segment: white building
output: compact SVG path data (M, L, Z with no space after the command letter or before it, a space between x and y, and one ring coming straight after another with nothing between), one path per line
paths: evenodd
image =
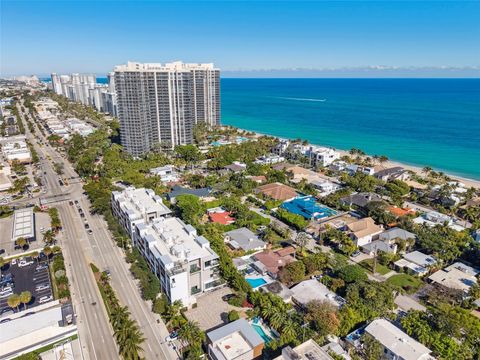
M310 165L317 167L325 167L331 164L336 160L340 158L340 154L338 152L331 148L320 147L314 146L310 146L309 151L308 149L307 155L310 159Z
M32 159L31 158L31 153L25 141L18 139L19 140L8 141L2 144L2 152L5 160L12 164L13 161L17 161L23 163L30 163Z
M175 167L172 165L166 165L164 166L150 169L150 174L157 176L159 176L162 182L164 183L171 182L175 182L179 180L179 174L175 171Z
M282 349L282 354L273 360L334 360L328 353L328 352L318 345L313 339L310 339L299 345L294 348L288 346Z
M447 288L458 290L468 294L471 287L478 283L477 276L480 272L480 271L461 262L457 262L441 270L440 270L431 275L427 278L432 282Z
M317 179L310 181L310 184L314 186L319 192L320 197L321 196L326 196L330 194L335 192L341 188L341 186L337 184L324 179L318 178Z
M163 204L162 198L158 196L150 189L130 187L120 192L116 191L112 191L112 199L111 203L113 215L117 218L120 223L133 240L133 234L136 224L142 221L149 222L156 218L168 216L171 212L169 208Z
M156 218L149 223L141 222L137 224L133 235L133 242L144 257L152 270L160 280L162 290L171 302L179 300L186 306L190 306L196 302L195 296L199 294L213 289L223 284L219 274L219 266L218 256L210 247L210 243L204 237L197 235L196 229L177 218L171 217L169 218Z
M431 360L435 359L430 355L432 351L414 339L390 322L384 319L376 319L369 324L364 331L378 341L384 347L384 352L383 356L387 359L392 360Z
M285 159L285 158L281 156L277 155L271 155L267 156L262 156L258 158L258 159L254 161L255 164L266 165L270 165L280 163L286 160Z
M29 316L25 316L28 311L20 312L8 315L10 321L0 322L0 359L12 359L24 354L54 343L65 341L70 337L77 334L77 328L73 314L73 309L71 305L65 305L61 306L57 300L46 304L37 306L34 311L29 314Z

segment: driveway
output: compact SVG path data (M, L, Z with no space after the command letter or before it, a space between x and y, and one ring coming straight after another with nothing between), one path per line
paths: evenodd
M223 287L212 292L201 295L197 299L197 307L188 310L185 314L188 320L197 321L201 329L206 331L215 328L228 322L227 316L229 311L234 310L240 311L242 309L230 305L226 302L222 300L222 296L233 293L231 289L227 287Z

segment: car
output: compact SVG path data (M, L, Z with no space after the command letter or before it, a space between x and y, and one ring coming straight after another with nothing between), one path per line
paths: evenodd
M86 217L85 216L85 215L82 211L80 214L81 219L82 218Z
M79 203L78 200L75 200L74 203L77 204Z
M352 253L351 257L355 258L356 257L360 255L362 253L358 250L356 251L353 253Z
M174 340L178 337L178 332L176 331L172 331L165 339L166 342L170 342Z
M59 185L61 186L65 185L64 184L62 180L58 180Z
M70 200L69 203L69 205L73 205L74 204L73 201Z
M1 292L0 293L0 298L7 298L11 295L13 294L13 290L9 290L11 291Z
M38 265L35 270L36 271L40 271L48 268L48 265L46 264L40 264L42 265Z
M227 302L231 299L235 298L235 294L227 294L223 296L222 295L222 300L226 302Z
M88 229L87 232L89 235L93 234L93 231L90 229Z
M17 260L15 257L13 260L12 258L11 265L16 265L17 264Z
M1 248L3 249L0 249L0 255L5 253L5 249Z
M111 277L111 273L109 269L105 269L104 272L106 276L110 278Z
M38 302L40 303L38 304L43 304L52 300L53 300L53 298L50 294L49 296L44 296L40 297Z
M19 267L23 267L28 266L34 264L34 261L29 261L22 259L18 264Z
M89 224L87 223L84 224L85 229L89 229Z
M35 290L38 291L49 289L50 289L50 284L46 283L42 283L44 284L40 284L36 286Z

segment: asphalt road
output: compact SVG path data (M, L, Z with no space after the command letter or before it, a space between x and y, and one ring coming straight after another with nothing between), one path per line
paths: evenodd
M103 305L90 268L88 263L93 262L102 270L109 269L111 273L111 283L117 294L121 303L128 306L133 318L137 321L146 339L143 345L145 359L177 359L178 356L171 346L164 341L168 334L166 327L158 315L151 312L150 305L141 298L137 283L128 270L128 265L125 261L123 251L117 247L110 234L106 222L99 216L89 214L90 203L83 193L82 184L73 182L66 186L60 186L58 182L58 175L54 172L52 163L46 159L48 154L53 162L61 162L64 166L64 178L78 177L70 163L62 157L49 145L39 146L30 134L28 134L38 153L43 159L43 171L45 172L47 195L59 195L63 193L69 193L71 200L78 200L85 215L85 220L80 217L75 207L63 202L55 205L59 210L64 230L64 240L62 240L62 247L66 253L66 261L75 294L72 296L79 318L79 331L83 349L89 353L91 359L101 359L118 358L116 346L112 339L112 331L108 322ZM89 223L94 234L88 235L84 226L84 220ZM37 135L47 142L37 130ZM94 301L98 305L91 305Z

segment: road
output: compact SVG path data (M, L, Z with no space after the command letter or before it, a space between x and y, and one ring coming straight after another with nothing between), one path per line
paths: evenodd
M72 200L78 200L79 204L84 211L85 217L83 221L75 207L63 201L56 206L59 210L65 230L65 240L61 247L66 250L67 256L74 257L67 262L71 265L74 280L73 285L81 301L78 305L82 308L79 314L85 321L87 330L91 327L96 327L96 321L100 318L99 314L93 318L85 316L92 307L98 311L101 300L98 293L97 300L90 301L93 295L88 285L96 286L89 265L92 261L101 269L109 269L111 273L111 283L117 294L121 303L128 306L129 310L144 334L146 340L143 346L145 359L178 359L177 353L164 340L168 335L168 330L159 316L151 312L150 304L144 301L141 297L136 280L131 275L122 250L117 246L111 236L106 223L101 216L89 214L90 203L88 199L83 193L82 183L70 183L66 186L60 186L58 182L58 175L54 172L52 163L47 160L47 155L55 162L61 162L64 166L64 178L78 177L71 164L62 157L49 145L44 145L41 149L36 141L32 141L36 149L44 160L42 165L47 185L47 195L58 195L64 193L69 193ZM107 341L106 336L111 339L112 330L107 333L104 327L94 329L94 335L84 334L86 341L94 344L89 350L89 354L94 354L107 347L112 349L111 344L102 343ZM94 234L88 235L84 226L84 220L89 224ZM35 129L39 137L47 144L46 139ZM105 313L101 322L108 324ZM92 306L91 302L97 302L97 306ZM102 339L101 343L91 339Z

